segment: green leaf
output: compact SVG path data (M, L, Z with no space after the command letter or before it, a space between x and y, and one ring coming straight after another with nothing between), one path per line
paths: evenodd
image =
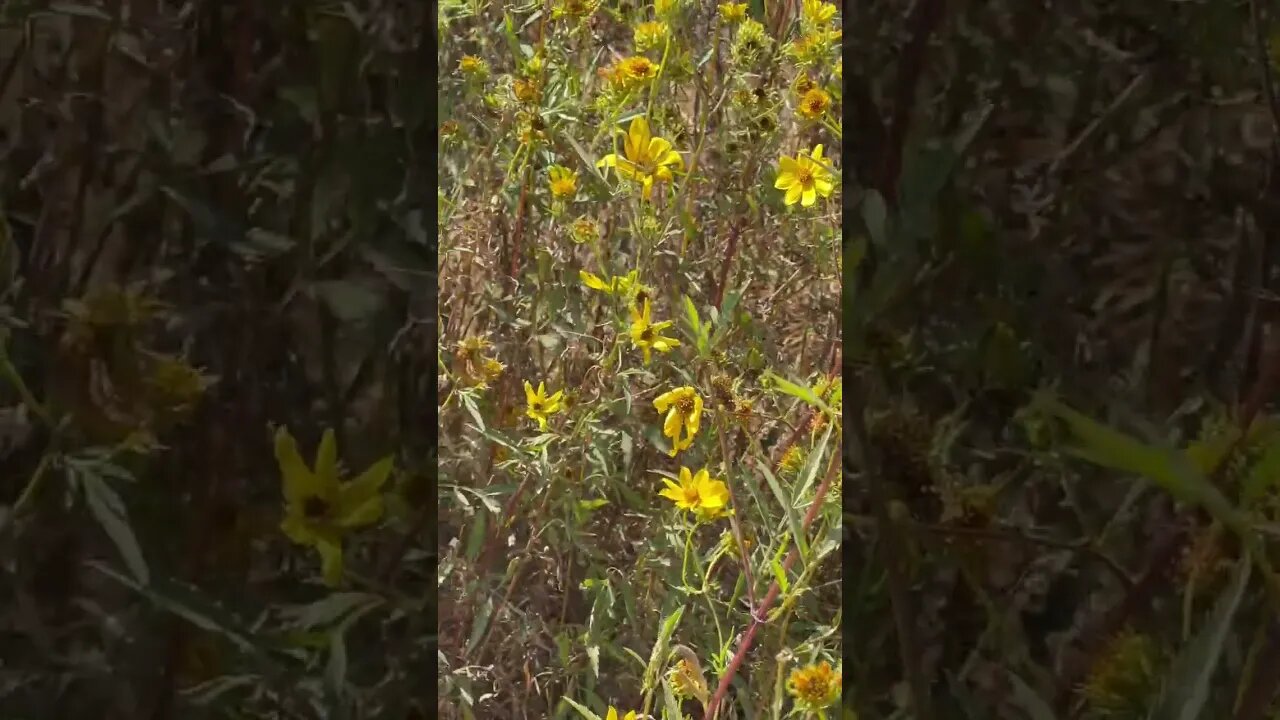
M464 551L465 557L471 561L475 561L479 554L485 538L487 521L487 514L482 511L477 511L474 516L469 530L467 542Z
M786 493L777 479L772 473L765 462L757 460L757 464L784 512L791 533L800 548L802 555L807 555L808 549L802 530L801 520L798 513L793 506L792 498Z
M336 318L343 322L357 323L366 321L376 314L383 304L383 296L370 285L353 281L337 280L314 283L313 288L316 296L325 303Z
M888 246L888 211L883 197L875 190L869 190L866 195L861 206L862 216L871 240L876 246L883 247Z
M53 13L108 21L112 19L110 14L107 13L100 8L80 3L66 2L51 2L48 9Z
M770 371L766 371L763 375L770 380L779 391L797 398L806 403L830 413L830 408L815 394L811 388L800 385L785 379Z
M493 597L486 597L479 609L473 622L473 626L466 647L466 653L470 654L478 644L483 636L488 626L494 608Z
M1066 422L1079 445L1068 450L1072 455L1101 466L1146 477L1178 500L1201 506L1243 538L1247 538L1248 531L1243 517L1223 494L1178 450L1149 445L1096 421L1072 409L1048 394L1040 393L1033 402L1034 406Z
M657 639L654 644L645 675L644 687L646 691L654 686L654 682L657 678L659 669L667 655L671 639L684 613L684 606L682 605L664 619Z
M79 473L79 477L86 501L94 517L118 549L126 566L142 586L150 583L150 573L135 535L130 525L124 503L115 491L100 478L93 473Z
M376 595L360 592L337 592L310 604L285 607L280 611L286 627L303 629L334 624L358 608L375 606L382 603L383 599Z
M771 558L771 567L776 581L784 594L789 590L790 584L786 572L778 558Z
M1195 720L1200 718L1210 692L1210 682L1220 660L1234 618L1247 587L1252 565L1250 556L1246 555L1239 560L1234 578L1230 586L1223 591L1213 612L1192 642L1183 649L1175 659L1155 711L1150 716L1151 720Z
M1012 705L1016 706L1024 712L1027 720L1058 720L1047 701L1037 694L1035 690L1016 674L1009 672L1006 676L1013 690L1009 699Z
M564 696L562 700L574 708L581 716L587 720L601 720L600 717L582 705L568 697Z

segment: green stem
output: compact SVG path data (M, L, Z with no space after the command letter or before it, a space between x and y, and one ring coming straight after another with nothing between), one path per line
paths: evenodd
M653 107L659 85L665 71L671 43L671 29L668 27L665 38L663 54L655 77L650 87L650 95L648 105L646 112L646 118L651 120Z

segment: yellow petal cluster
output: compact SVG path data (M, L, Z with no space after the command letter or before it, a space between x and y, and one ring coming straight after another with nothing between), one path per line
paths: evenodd
M669 455L673 457L680 451L689 448L699 429L704 402L693 387L683 385L656 397L653 404L658 412L665 414L662 433L672 441L672 448Z
M723 481L711 478L708 471L704 468L695 474L685 467L681 467L679 475L679 483L664 478L665 487L658 494L672 501L678 509L693 512L699 520L708 521L721 517L726 513L729 500L729 493L726 485Z
M779 162L777 179L774 188L785 191L784 201L787 206L794 205L798 200L804 208L811 206L815 203L817 196L828 197L833 190L832 174L823 163L822 153L823 145L817 145L810 155L801 150L795 158L782 157Z
M532 386L530 382L526 380L523 385L526 397L526 416L538 423L539 429L545 432L549 416L562 410L562 399L563 391L558 391L548 397L544 382L540 382L536 390Z
M295 439L286 428L282 427L276 431L274 444L275 456L282 475L285 515L280 528L293 543L314 547L321 556L324 581L330 586L338 586L343 574L343 539L351 530L378 522L383 512L383 501L380 491L392 471L392 457L387 457L371 466L350 482L340 483L336 442L333 430L326 430L318 448L313 468L308 468L300 456Z
M613 154L606 155L597 162L597 167L614 169L617 175L641 184L643 199L650 200L655 183L673 181L673 170L683 170L684 166L681 156L672 148L672 144L665 139L652 136L647 120L642 116L632 120L624 139L623 155Z

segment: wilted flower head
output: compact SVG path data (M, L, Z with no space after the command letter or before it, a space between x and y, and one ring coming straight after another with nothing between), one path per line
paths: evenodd
M831 103L831 96L821 88L814 87L806 92L799 101L798 112L807 119L816 120L822 118L827 112Z
M482 59L473 55L464 55L459 61L458 68L461 73L469 79L481 80L487 77L489 71L487 63Z
M579 244L598 241L600 237L600 231L599 227L595 221L587 217L583 216L575 219L570 228L570 235L573 241Z
M548 172L550 189L553 196L560 199L572 198L576 194L578 174L567 168L557 165L552 165Z
M794 670L787 681L787 689L799 706L811 711L823 710L839 699L841 687L841 675L831 667L829 662L823 662Z

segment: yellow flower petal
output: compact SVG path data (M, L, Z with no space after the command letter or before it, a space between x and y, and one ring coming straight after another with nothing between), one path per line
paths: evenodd
M681 417L678 411L674 407L669 410L664 421L663 430L664 435L675 440L678 436L681 423Z
M324 487L302 461L295 440L286 428L282 426L277 431L275 437L275 456L283 477L283 492L287 503L301 505L308 497L323 496Z
M393 458L388 456L369 467L360 475L342 487L339 497L339 504L336 522L340 527L349 528L365 526L378 521L382 516L383 504L380 492L393 468Z
M814 188L811 187L804 190L801 204L805 207L812 206L816 200L816 192Z
M794 184L787 188L787 192L784 198L785 205L794 205L801 197L803 190L802 186L798 184Z

